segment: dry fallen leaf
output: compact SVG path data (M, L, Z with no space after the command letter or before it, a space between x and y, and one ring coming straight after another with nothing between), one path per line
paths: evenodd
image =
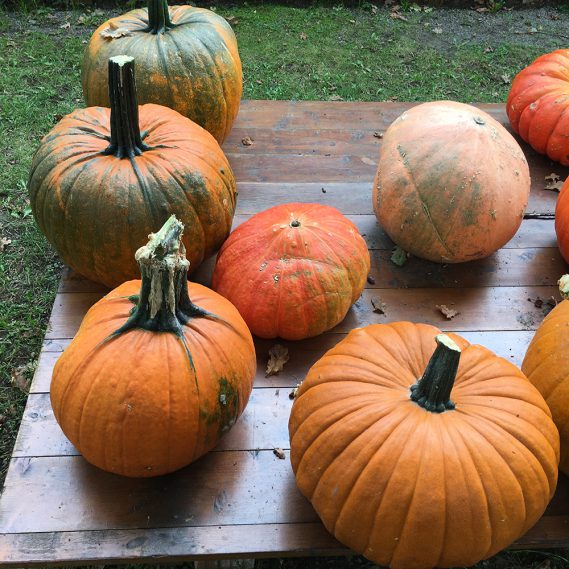
M278 447L273 449L273 454L278 458L282 460L286 459L285 458L285 454L282 448L281 448Z
M230 15L225 18L231 25L236 25L240 22L239 21L235 16L231 15Z
M511 80L511 78L508 74L504 74L500 76L500 77L505 84L510 84Z
M404 21L408 21L408 19L402 15L402 14L397 11L393 11L390 13L390 17L393 19L398 19Z
M342 101L343 99L340 95L336 94L334 94L328 97L329 102L330 101Z
M71 23L69 22L67 22L59 26L61 30L62 29L67 29L71 27Z
M3 252L6 247L12 243L11 239L10 239L3 237L1 238L0 239L0 252Z
M276 344L270 348L269 353L269 359L267 363L266 372L265 378L279 373L283 369L285 364L289 361L289 355L288 348L280 344Z
M18 388L24 393L28 394L30 387L30 380L27 375L27 372L30 370L31 366L28 362L28 364L19 366L12 371L11 376L11 381L12 385Z
M300 39L302 40L306 40L308 36L303 32L301 32L299 36Z
M382 139L384 135L384 133L379 131L375 131L373 134L373 136L379 139Z
M289 399L294 400L296 397L301 384L299 383L298 382L294 388L293 388L289 394Z
M132 35L131 31L127 28L123 27L119 27L111 21L109 24L109 26L100 32L101 37L108 39L114 39L119 38L125 36L130 36Z
M371 298L371 303L373 307L373 312L381 314L385 314L386 310L386 303L382 302L380 298L376 296Z
M443 29L440 27L436 27L431 31L436 34L441 34L443 33Z
M401 267L408 261L409 254L398 246L396 246L393 250L390 260L396 265Z
M378 7L376 5L372 4L371 5L371 12L374 16L375 15L378 13Z
M555 173L551 173L545 177L546 184L544 189L549 190L560 191L562 187L564 182L561 180L559 175Z
M254 142L254 141L251 137L247 136L241 140L243 146L252 146Z
M449 320L453 318L459 314L458 310L452 309L450 308L443 304L444 305L436 305L436 308Z

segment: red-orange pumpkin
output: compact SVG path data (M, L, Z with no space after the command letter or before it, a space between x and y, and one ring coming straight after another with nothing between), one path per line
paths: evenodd
M520 71L513 81L506 105L507 114L513 129L538 152L564 165L569 165L569 49L560 49L537 58L532 64Z
M88 311L75 338L56 363L51 384L51 401L55 416L64 433L89 462L107 471L131 477L155 476L176 470L192 462L215 446L223 433L233 425L245 407L251 392L256 360L251 334L235 308L224 298L203 286L187 282L188 264L180 241L183 225L171 218L137 253L143 280L126 282L108 294Z
M110 64L112 95L111 109L96 107L77 110L62 119L43 140L33 159L28 186L32 211L39 227L67 264L86 277L111 287L139 276L134 256L136 250L154 228L160 226L175 212L187 228L184 242L192 270L218 249L229 234L236 203L236 185L230 165L215 139L204 129L169 108L151 104L137 107L132 58L116 57Z
M399 322L355 329L311 368L294 401L289 424L292 465L300 491L309 499L326 527L338 540L378 564L403 569L468 566L505 548L529 529L543 513L556 488L560 439L545 401L517 367L480 346L471 344L455 334L441 335L439 330L429 325Z
M556 203L555 216L555 230L559 249L565 261L569 263L569 177L564 182Z
M222 17L207 9L185 6L168 7L167 0L148 0L148 8L134 10L105 22L94 33L85 52L82 68L83 92L87 106L109 106L107 71L107 62L110 57L125 54L133 57L137 60L136 75L140 102L164 105L174 109L206 129L221 143L229 133L238 112L242 90L242 70L235 36L230 26Z
M363 290L370 268L370 259L366 244L354 224L333 207L315 204L289 203L274 207L253 216L234 231L220 250L213 275L212 287L235 305L253 333L262 338L280 337L291 340L297 340L317 335L333 327L341 321Z
M559 282L561 294L565 300L558 304L545 318L537 330L529 346L522 364L522 370L537 388L545 399L552 413L553 418L560 432L561 444L561 452L560 469L569 477L569 322L569 276L565 275Z
M381 225L394 242L403 249L419 257L438 262L455 263L486 257L509 241L520 226L529 197L530 181L528 165L521 149L514 139L500 124L487 114L472 106L449 101L420 104L405 112L393 122L384 135L373 190L374 209Z

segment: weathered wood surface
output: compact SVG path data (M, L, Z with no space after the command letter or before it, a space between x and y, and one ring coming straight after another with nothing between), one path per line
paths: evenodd
M524 146L532 174L532 190L528 214L516 236L505 247L487 259L463 265L440 265L412 258L401 268L389 261L393 244L377 224L371 205L371 185L381 145L378 135L411 103L341 103L244 101L236 126L224 146L238 180L239 198L234 228L259 210L288 201L317 202L335 206L350 217L366 240L372 259L371 277L364 293L343 322L327 334L301 342L284 342L292 356L282 373L265 379L264 368L272 340L256 340L258 367L252 398L243 416L214 451L186 469L158 479L130 480L107 474L87 464L67 440L54 420L49 400L49 385L53 366L77 330L84 314L107 290L68 271L61 280L0 503L0 565L21 566L165 560L205 560L293 555L336 555L349 553L325 531L308 502L297 491L288 459L288 418L292 402L288 395L319 357L344 337L353 327L404 319L427 322L462 334L472 342L482 343L519 366L534 331L557 297L555 282L567 268L557 251L552 217L557 193L545 189L545 175L554 172L565 178L569 172ZM541 521L516 543L515 547L560 547L569 545L569 482L562 476L556 496ZM213 258L202 265L192 278L208 284L214 263ZM482 105L496 120L508 126L502 105ZM436 307L444 303L460 313L448 321ZM386 314L373 313L371 301L376 296L386 303ZM272 452L277 446L285 450L285 461ZM241 144L245 135L254 140L251 146Z

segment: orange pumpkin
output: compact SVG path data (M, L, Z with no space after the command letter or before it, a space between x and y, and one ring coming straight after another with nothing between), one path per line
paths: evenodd
M242 69L235 36L229 24L220 16L209 10L190 6L176 6L169 8L166 0L148 0L148 8L134 10L105 22L94 33L85 52L82 68L83 92L87 106L109 106L107 71L107 60L111 57L124 54L134 57L137 62L136 75L140 102L164 105L176 110L209 131L221 145L229 133L238 112L242 91Z
M567 178L564 183L559 194L556 204L555 215L555 231L556 233L558 246L565 261L569 263L569 178Z
M76 336L55 365L51 385L51 401L55 417L68 438L89 462L104 470L131 477L150 477L174 471L192 462L214 447L243 411L251 392L256 360L251 334L235 308L224 298L203 286L187 282L188 265L180 239L183 225L173 218L136 253L143 279L127 282L109 293L88 311Z
M39 227L66 263L85 277L111 287L140 275L133 255L154 227L159 227L175 212L187 228L184 243L193 269L218 249L229 234L236 203L236 185L230 165L218 144L208 132L173 110L152 104L137 107L132 57L117 57L109 62L112 96L111 109L96 107L77 110L62 119L43 140L33 159L28 186L32 211Z
M263 338L281 337L290 340L298 340L320 334L339 323L363 291L370 268L370 258L366 244L354 224L333 207L315 204L289 203L274 207L253 216L234 231L224 244L218 256L212 280L212 288L227 298L237 307L253 334Z
M541 56L517 74L513 81L506 105L506 110L513 129L538 152L566 166L569 164L569 49L561 49Z
M545 318L537 330L528 348L522 364L522 370L545 398L560 433L561 443L561 452L560 469L569 476L569 338L567 333L569 324L569 274L559 280L560 291L564 299Z
M419 257L438 262L455 263L486 257L509 241L520 226L529 197L530 180L527 162L517 142L500 124L487 114L469 105L448 101L421 104L405 112L388 128L383 138L379 163L373 187L374 209L380 223L392 240L403 249Z
M291 462L299 488L311 502L327 529L341 542L378 564L403 569L468 566L501 550L523 534L541 517L556 488L560 441L548 407L536 389L514 365L479 345L471 345L457 334L441 335L439 330L429 325L398 322L368 326L354 330L313 366L298 391L290 417Z

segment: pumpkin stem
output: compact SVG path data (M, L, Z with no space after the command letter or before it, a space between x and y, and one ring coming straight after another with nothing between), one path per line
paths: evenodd
M569 275L565 273L558 281L559 290L561 295L564 300L568 300L569 298Z
M190 264L185 255L185 249L181 240L184 226L173 214L158 232L149 236L149 242L134 254L141 270L142 282L138 302L127 322L112 335L117 335L133 328L141 328L156 332L171 332L179 336L183 335L183 326L192 318L213 316L192 303L188 294L187 275Z
M161 34L174 27L170 19L169 10L167 0L148 0L148 18L149 24L145 31L154 34Z
M139 125L138 107L134 71L134 58L122 55L110 58L108 66L109 80L109 93L111 112L110 124L111 128L110 144L102 153L107 154L112 154L118 158L134 158L150 148L142 140Z
M410 399L428 411L438 413L454 409L455 405L450 399L450 394L453 388L458 368L461 351L457 344L445 334L438 334L435 339L437 346L429 361L423 376L411 388Z

